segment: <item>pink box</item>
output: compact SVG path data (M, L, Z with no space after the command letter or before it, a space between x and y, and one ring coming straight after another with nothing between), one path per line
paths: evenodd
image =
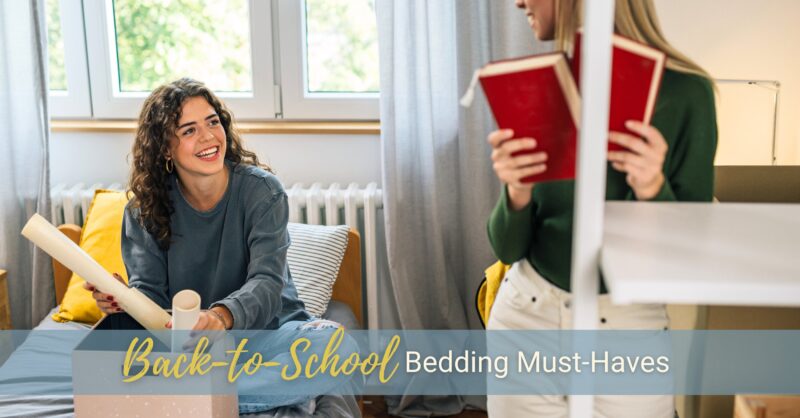
M234 395L76 395L74 401L75 414L76 418L141 417L139 418L173 417L239 417L238 408L238 396Z
M141 418L180 417L239 417L236 383L227 382L227 368L213 368L208 374L191 376L188 372L180 380L152 374L154 359L161 358L170 360L171 365L182 354L190 358L192 353L171 353L167 344L160 342L169 339L170 331L165 331L153 337L153 349L148 356L150 363L147 373L134 382L124 383L123 367L127 352L135 333L141 343L146 335L141 326L126 314L113 314L100 320L75 349L72 356L74 402L75 416L81 418L137 417ZM208 351L214 362L222 359L231 360L225 351L233 347L232 341L218 341ZM143 368L142 361L131 365L129 376L137 375Z

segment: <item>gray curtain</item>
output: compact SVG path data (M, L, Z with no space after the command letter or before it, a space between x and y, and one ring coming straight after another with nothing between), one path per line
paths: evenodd
M482 93L478 90L473 106L467 109L459 107L459 98L465 92L475 70L489 61L549 50L552 46L536 42L523 13L515 9L513 0L376 0L379 42L381 81L381 128L385 222L391 290L398 309L399 325L404 329L456 329L481 328L474 306L475 295L485 269L495 261L486 234L486 221L499 195L500 185L491 168L490 150L485 138L495 125ZM389 400L393 413L407 415L455 414L472 401L456 397L405 397Z
M0 0L0 269L8 270L8 288L14 329L26 329L36 325L54 305L54 289L49 258L19 234L28 218L37 212L46 218L50 219L48 135L46 48L44 1Z

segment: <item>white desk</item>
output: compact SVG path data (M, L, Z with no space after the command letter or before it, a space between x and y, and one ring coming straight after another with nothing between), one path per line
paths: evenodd
M800 204L728 204L608 202L606 206L604 237L601 259L601 268L614 303L652 303L773 306L800 306Z

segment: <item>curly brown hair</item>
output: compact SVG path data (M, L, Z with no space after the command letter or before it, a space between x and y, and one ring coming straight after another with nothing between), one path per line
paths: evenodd
M225 159L235 165L242 164L257 166L271 172L269 167L259 162L256 154L243 148L240 135L235 127L232 113L218 97L201 82L187 78L182 78L156 88L145 101L138 122L138 127L132 149L132 166L128 189L132 195L130 207L139 211L139 223L152 235L163 250L168 250L171 240L170 217L175 209L168 196L171 185L170 179L173 174L166 171L166 166L170 140L175 137L183 105L188 98L203 97L216 110L226 135L226 149Z

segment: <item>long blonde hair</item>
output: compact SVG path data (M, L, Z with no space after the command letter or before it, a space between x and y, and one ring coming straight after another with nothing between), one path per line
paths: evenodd
M661 30L653 0L615 0L615 32L621 35L651 46L667 54L666 68L679 72L698 75L713 82L712 77L701 67L685 55L673 47L666 39ZM575 34L583 22L583 0L555 0L556 5L555 14L555 39L557 48L567 52L571 51L574 40Z

